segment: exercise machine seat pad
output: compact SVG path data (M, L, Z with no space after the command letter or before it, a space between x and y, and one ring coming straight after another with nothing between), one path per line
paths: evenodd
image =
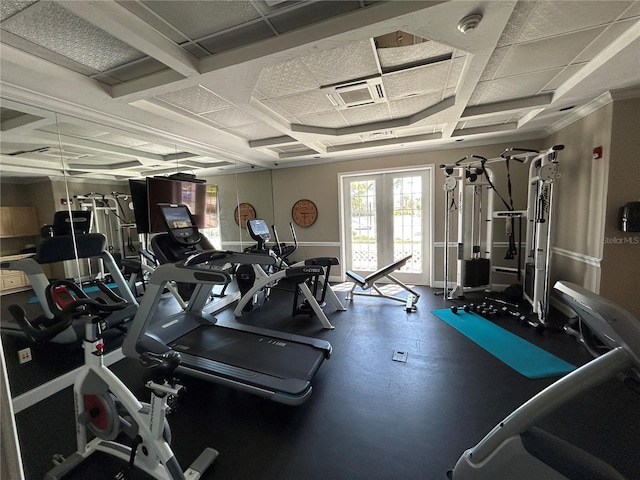
M526 450L532 455L569 479L574 480L625 480L624 476L604 461L573 445L537 427L533 427L521 434L522 442Z
M75 244L73 235L63 235L57 236L44 240L38 247L37 253L34 258L38 263L43 264L53 263L62 261L73 260L76 258L75 249L76 245L78 258L90 258L99 256L106 251L106 247L107 243L105 235L100 233L89 233L75 236Z

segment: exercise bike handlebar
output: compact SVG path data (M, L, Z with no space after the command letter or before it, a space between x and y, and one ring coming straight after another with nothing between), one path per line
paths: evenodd
M76 318L82 315L92 314L95 318L100 318L114 311L125 308L128 304L126 300L116 294L102 283L97 283L98 287L113 303L108 304L89 298L84 291L72 282L64 280L57 280L48 285L45 292L48 305L54 315L53 320L41 315L32 321L28 318L25 309L18 305L11 305L7 308L24 333L37 343L49 341L70 327ZM58 287L67 287L76 295L76 299L61 308L53 297L53 290Z
M79 286L72 282L65 280L57 280L48 285L45 291L48 305L51 310L56 316L65 317L70 316L72 319L84 315L92 315L103 316L111 313L115 311L124 309L128 304L126 300L118 295L101 282L96 283L100 291L105 294L112 303L107 303L100 299L95 299L88 296ZM65 287L72 291L75 295L76 299L62 307L55 300L53 294L54 290L59 287Z

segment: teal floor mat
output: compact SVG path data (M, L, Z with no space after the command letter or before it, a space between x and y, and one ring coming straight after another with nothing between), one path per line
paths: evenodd
M500 360L521 374L532 379L564 375L574 370L575 366L561 359L474 313L467 313L460 310L456 315L449 309L438 309L431 312Z

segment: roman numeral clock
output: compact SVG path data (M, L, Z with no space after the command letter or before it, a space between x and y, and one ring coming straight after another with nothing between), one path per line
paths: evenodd
M294 222L299 226L304 227L308 227L314 224L318 216L318 211L317 207L313 201L306 199L299 200L293 205L291 214Z

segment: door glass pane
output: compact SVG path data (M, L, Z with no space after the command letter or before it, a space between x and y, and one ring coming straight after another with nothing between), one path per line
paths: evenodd
M373 271L377 270L377 246L376 223L376 193L374 180L356 181L350 182L351 224L351 249L352 269L355 270Z
M400 270L404 272L421 273L422 257L422 180L420 176L414 177L394 177L393 182L393 243L394 261L412 254L411 260Z

